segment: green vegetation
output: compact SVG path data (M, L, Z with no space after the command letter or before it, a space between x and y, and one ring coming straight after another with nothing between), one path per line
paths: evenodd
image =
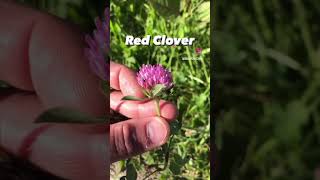
M313 179L313 175L320 162L320 116L318 91L320 87L319 35L320 27L318 21L320 13L320 2L309 0L278 1L274 0L266 1L254 0L232 2L218 1L216 5L214 41L215 58L215 97L217 120L216 141L219 151L220 162L219 166L220 172L218 179L257 179L261 180L292 179Z
M163 0L153 1L140 0L138 1L112 1L111 4L111 53L112 59L128 66L136 70L143 64L153 64L157 63L161 64L172 71L174 78L175 85L173 95L168 98L176 103L179 109L179 116L176 121L171 124L173 134L170 139L170 143L158 150L147 153L140 157L133 158L129 161L120 162L123 164L122 168L126 166L128 170L129 178L133 179L136 175L140 178L147 176L153 171L158 171L150 177L158 179L209 179L209 151L210 111L209 97L210 93L210 38L209 24L210 18L209 14L210 10L210 5L209 1L198 0L168 1ZM105 1L63 0L44 1L38 0L19 0L22 2L26 2L37 8L46 11L77 24L86 32L90 33L94 28L93 18L102 14L105 6ZM196 40L193 46L161 47L152 46L148 47L139 46L125 47L125 35L143 36L148 35L166 35L172 37L195 37ZM198 55L195 51L196 48L202 48L202 53ZM199 60L190 60L194 57ZM182 60L187 57L188 60Z
M180 1L170 1L169 5L165 5L162 1L152 1L150 2L141 0L132 2L120 1L111 1L111 58L136 70L143 64L161 64L172 71L175 83L174 92L169 98L177 104L179 111L179 115L178 120L172 123L172 134L170 142L159 150L144 154L141 158L134 158L129 162L130 172L133 170L138 170L138 177L142 178L154 171L163 168L166 157L168 158L168 167L152 176L158 179L175 179L179 178L192 179L196 178L201 179L209 179L209 137L210 125L209 121L210 107L209 103L210 87L210 58L209 19L210 5L208 1L201 1L197 0L189 1L183 1L179 4ZM132 35L135 37L144 37L149 34L152 37L156 35L166 35L170 37L194 37L197 39L193 46L187 47L179 46L175 47L169 46L125 46L125 35ZM197 55L194 50L199 47L203 49L201 55ZM189 59L196 57L201 58L201 60L183 60L184 56Z

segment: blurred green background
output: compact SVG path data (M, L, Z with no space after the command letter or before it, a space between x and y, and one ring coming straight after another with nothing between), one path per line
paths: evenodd
M218 147L219 171L217 179L230 179L234 180L243 179L276 180L286 179L297 180L314 178L315 169L320 166L320 114L319 107L320 73L319 69L320 65L319 37L320 29L319 21L320 9L320 1L312 0L253 0L249 1L216 1L215 6L213 49L215 53L214 62L215 99L216 137L215 141Z
M111 58L136 70L143 64L161 64L172 71L175 84L174 93L166 98L176 103L179 109L179 116L171 125L172 135L169 142L160 149L126 161L120 162L119 178L124 174L120 173L127 169L128 179L152 179L209 179L210 168L209 163L210 103L210 33L209 29L210 15L210 3L206 0L171 0L140 0L136 1L111 1ZM91 33L94 28L94 18L102 15L107 1L63 0L19 0L38 9L48 12L78 25L84 32ZM148 34L152 35L166 35L172 37L195 37L196 41L193 46L161 47L152 46L148 47L141 47L135 46L129 47L125 46L125 35L131 35L143 37ZM194 53L197 47L203 49L201 54ZM184 57L190 60L182 60ZM195 57L199 60L191 60Z

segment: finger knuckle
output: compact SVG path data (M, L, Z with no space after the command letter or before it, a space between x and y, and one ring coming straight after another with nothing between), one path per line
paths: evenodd
M134 154L137 150L134 145L136 141L136 139L134 129L130 128L130 126L126 124L122 124L115 127L114 142L116 153L121 156L128 156Z

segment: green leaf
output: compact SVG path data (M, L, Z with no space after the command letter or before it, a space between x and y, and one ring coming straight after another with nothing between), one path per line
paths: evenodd
M143 94L147 97L149 97L147 98L151 97L150 92L146 90L142 89Z
M274 121L276 121L275 126L275 134L282 142L290 144L294 143L299 142L300 138L301 138L302 128L305 123L307 123L308 119L310 115L310 112L307 106L303 103L297 100L288 103L283 109L276 114L275 113L275 117Z
M129 163L131 164L127 165L127 175L126 176L127 180L136 180L137 178L137 173L136 169L133 164Z
M199 5L199 6L196 10L197 15L196 18L200 21L197 27L198 29L202 29L206 27L210 22L210 1L206 1Z
M176 16L179 15L180 9L180 0L153 0L149 1L153 7L157 10L157 12L163 16L168 17L174 15Z
M182 157L177 154L173 154L173 157L171 157L172 159L170 162L169 168L172 173L175 174L180 174L181 172L181 170L184 165L185 164L189 161L187 159L183 159Z
M44 112L36 119L35 123L86 123L90 124L99 123L107 123L107 117L101 118L97 118L82 112L80 112L70 108L58 107L57 108L53 108L48 110Z
M149 99L147 98L140 98L133 96L125 96L120 100L126 100L139 101L143 101Z
M9 88L10 86L5 82L0 80L0 88Z
M157 84L152 90L152 95L155 97L156 96L164 90L165 90L166 86L162 84Z

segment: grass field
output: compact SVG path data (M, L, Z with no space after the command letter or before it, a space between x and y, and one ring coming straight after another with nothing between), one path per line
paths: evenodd
M216 22L214 35L215 65L215 96L217 120L216 142L218 146L220 162L219 166L220 172L218 179L251 179L268 180L289 179L293 180L306 179L312 179L320 161L319 106L319 57L319 35L320 27L318 21L320 13L320 1L303 0L282 1L272 0L268 1L254 0L252 1L239 1L231 3L224 1L217 1L216 6L215 18Z
M161 64L170 69L173 74L175 84L173 96L167 97L177 104L179 111L179 116L176 122L172 123L172 135L169 144L159 150L148 153L139 158L135 158L131 159L130 163L138 172L138 177L143 177L156 169L150 165L157 164L156 167L163 168L166 156L169 158L167 168L153 176L159 179L175 179L179 178L188 179L209 179L209 156L210 106L209 102L210 92L210 62L209 15L210 5L208 1L203 1L195 0L182 2L187 3L181 5L175 1L170 2L169 7L154 1L146 1L140 0L129 3L122 1L111 1L111 55L113 59L130 67L137 70L143 64ZM125 45L125 35L132 35L136 37L144 37L147 35L166 35L170 37L196 37L195 45L189 47L157 46L133 46L129 47ZM196 48L202 48L202 54L198 55L194 52ZM190 59L198 56L201 60L192 60ZM182 60L187 57L189 60Z
M173 94L168 99L176 103L179 110L179 115L176 121L171 124L172 134L170 142L161 149L147 153L142 156L121 162L123 167L127 167L128 173L133 180L136 174L140 179L148 176L150 172L156 170L158 172L147 178L166 179L209 179L209 143L210 121L210 105L209 101L210 93L210 38L209 24L210 18L209 11L210 1L196 0L172 1L167 5L165 1L148 1L140 0L138 1L111 1L111 56L113 60L124 64L136 70L143 64L161 64L172 71L175 85ZM61 0L46 1L34 0L19 0L31 5L36 8L49 12L62 18L77 24L86 32L91 33L94 27L93 18L102 14L105 6L105 1ZM129 34L137 36L154 35L160 35L164 34L173 37L195 37L196 40L193 46L161 47L152 46L148 47L128 47L124 45L124 37ZM203 53L199 54L195 52L196 48L201 48ZM198 60L190 60L194 58Z

